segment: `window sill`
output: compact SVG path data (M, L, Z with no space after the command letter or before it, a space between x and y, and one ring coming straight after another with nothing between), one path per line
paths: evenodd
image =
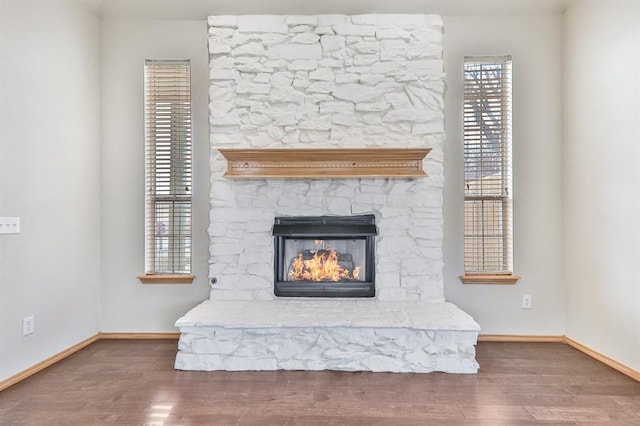
M507 285L511 285L515 284L522 276L511 274L466 274L460 277L463 284L488 284Z
M191 284L195 278L195 275L189 274L147 274L143 275L139 275L137 278L144 284Z

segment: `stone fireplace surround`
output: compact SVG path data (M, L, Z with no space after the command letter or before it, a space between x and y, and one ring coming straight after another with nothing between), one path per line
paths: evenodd
M176 369L201 370L329 369L410 372L441 371L459 373L476 373L475 348L479 325L468 315L443 298L442 208L444 121L444 78L442 56L442 20L436 15L390 15L250 16L209 16L211 180L210 245L210 277L218 279L211 289L211 297L175 322L181 333ZM376 299L277 299L273 293L273 240L270 232L275 216L357 215L374 213L379 231L376 243ZM223 177L227 164L217 148L367 148L432 148L422 165L430 177L418 179L264 179L234 180Z

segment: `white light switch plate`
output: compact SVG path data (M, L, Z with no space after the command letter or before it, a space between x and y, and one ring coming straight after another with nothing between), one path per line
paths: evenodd
M20 233L20 217L0 217L0 234L16 234Z

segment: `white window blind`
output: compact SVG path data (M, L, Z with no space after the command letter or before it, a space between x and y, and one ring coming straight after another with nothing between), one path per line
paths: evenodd
M464 195L464 261L465 273L478 274L512 274L512 164L511 160L512 132L511 120L512 110L512 89L511 56L499 57L465 57L464 66Z
M146 166L145 268L147 274L191 274L191 205L192 163L191 145L192 138L190 62L186 61L164 61L146 60L145 65L145 120Z

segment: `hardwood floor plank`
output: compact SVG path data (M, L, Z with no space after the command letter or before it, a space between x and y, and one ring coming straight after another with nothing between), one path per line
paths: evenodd
M606 422L611 420L606 411L598 408L582 407L525 407L526 410L537 420L552 422L564 422L568 421L579 422Z
M427 424L475 425L596 424L626 425L640 424L640 384L562 343L526 343L480 342L477 348L480 371L477 375L429 374L409 374L321 371L209 372L175 371L172 366L176 351L176 340L105 340L99 341L0 393L0 425L11 425L218 425L423 425Z
M464 405L459 407L466 419L493 420L507 421L520 420L525 420L530 421L535 419L523 406L468 406Z
M640 411L640 395L633 396L609 396L621 406L626 407Z

